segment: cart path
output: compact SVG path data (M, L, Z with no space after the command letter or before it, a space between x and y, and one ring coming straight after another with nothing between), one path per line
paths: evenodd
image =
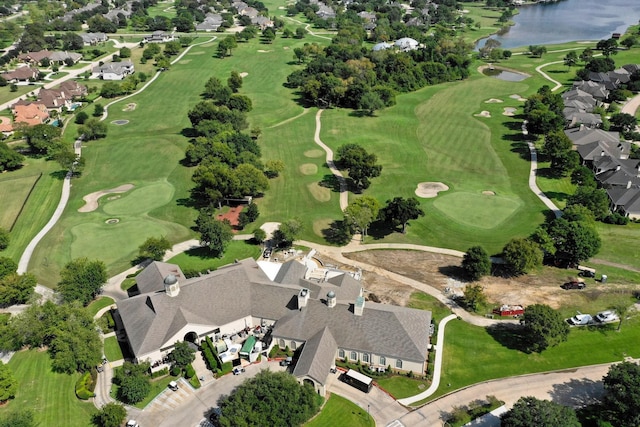
M271 126L267 127L267 129L272 129L291 122L302 116L306 115L310 110L310 108L304 108L302 112L301 113L297 115L284 120Z
M338 179L340 186L340 208L343 212L348 204L348 196L346 180L342 174L335 165L333 158L333 151L320 140L321 124L321 116L324 109L319 109L316 115L316 125L314 137L314 142L322 148L326 153L326 162L333 175Z

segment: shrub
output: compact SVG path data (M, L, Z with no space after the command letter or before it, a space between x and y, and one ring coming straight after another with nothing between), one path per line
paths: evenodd
M87 372L80 377L76 383L75 388L75 393L78 398L82 400L88 400L96 395L91 391L95 388L95 383L92 377L91 372Z
M165 376L169 374L169 368L164 368L160 370L152 373L151 372L150 376L152 379L161 377Z
M184 372L184 377L188 379L192 378L195 374L195 370L191 364L190 364L186 366Z
M193 375L189 380L190 385L196 389L197 389L201 387L201 384L197 376Z
M173 366L170 371L170 374L173 376L178 376L180 375L181 371L180 367L176 366Z
M233 370L233 366L232 362L226 362L221 365L221 374L223 375L229 373Z

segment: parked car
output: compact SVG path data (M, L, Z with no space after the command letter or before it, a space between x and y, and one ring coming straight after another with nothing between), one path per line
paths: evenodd
M234 368L233 371L232 371L234 375L239 375L245 372L245 369L241 367L238 367Z
M127 421L126 427L140 427L138 423L134 420L132 419Z
M601 312L600 312L595 316L595 320L602 323L612 322L617 321L619 320L619 316L613 311L609 310Z
M104 371L102 370L104 370L102 365L97 365L96 368L97 372L100 373Z
M573 325L580 326L587 325L593 322L593 317L589 314L584 314L578 313L578 314L569 319L568 320L569 323Z
M280 361L280 366L287 366L291 365L292 361L292 357L287 357L287 358Z
M270 248L268 248L264 250L263 256L264 258L268 258L270 257L272 253L272 249Z
M577 289L585 289L587 285L583 282L576 282L570 281L572 282L567 282L562 285L561 287L566 290Z
M177 391L179 387L178 388L178 384L174 381L172 381L168 384L168 388L174 391Z

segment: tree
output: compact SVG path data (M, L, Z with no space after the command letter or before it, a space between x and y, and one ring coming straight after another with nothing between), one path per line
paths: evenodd
M534 397L521 397L510 410L503 414L500 418L502 427L580 427L581 425L573 408L565 406L546 400L540 400Z
M282 247L288 247L292 245L293 241L297 238L298 234L302 231L302 224L300 220L295 218L286 221L280 224L279 228L273 234L273 240L276 245Z
M142 363L137 365L130 362L125 362L121 370L117 372L114 378L114 382L119 385L118 394L119 399L126 403L133 404L140 402L149 394L151 387L148 377L145 374L149 367L149 363Z
M605 190L587 186L579 186L573 195L569 196L567 202L567 206L578 205L578 204L586 207L591 211L597 220L601 220L608 216L610 211L609 208L609 200Z
M615 311L619 318L619 321L617 330L619 331L623 323L632 311L633 306L629 303L628 299L624 298L620 298L612 303L610 307L612 309Z
M8 246L10 242L10 235L8 231L1 227L0 228L0 251L5 250Z
M576 65L578 62L578 56L576 52L574 51L569 51L566 56L565 54L564 61L564 65L565 65L569 68Z
M207 210L200 211L200 213L196 221L196 229L201 233L200 244L208 247L212 255L218 258L223 255L226 248L233 237L232 228L229 221L220 221L215 219Z
M2 362L0 360L0 402L3 403L10 399L14 398L16 393L18 384L10 368Z
M174 348L168 355L169 359L172 363L172 365L178 367L182 369L191 363L195 360L195 356L194 351L189 345L186 341L180 341L175 343Z
M553 239L556 249L556 259L568 262L574 264L584 261L597 254L601 246L601 240L593 224L586 221L569 221L564 218L556 218L551 221L547 227L549 236Z
M84 124L85 122L89 117L87 113L83 111L82 111L78 113L77 112L75 119L75 123L78 124Z
M571 174L571 183L580 186L594 188L598 185L594 177L593 172L591 169L585 166L579 166L575 168Z
M231 56L232 52L237 46L237 40L235 35L229 35L220 41L218 45L218 52L221 58L223 58L227 56Z
M357 190L362 190L370 187L370 178L379 176L383 167L376 164L377 158L376 154L368 153L361 145L351 143L340 146L337 151L339 164L344 168L348 170L349 176Z
M534 304L528 306L524 313L523 320L524 324L523 329L523 335L528 351L541 352L547 348L555 346L567 340L569 332L569 326L560 313L549 306L544 304Z
M521 238L514 238L507 243L503 249L503 258L512 274L517 275L525 274L541 265L543 260L543 254L538 245L530 240Z
M28 302L33 295L38 281L34 275L30 274L18 275L15 271L0 278L0 305L4 305L7 306L17 304L24 304Z
M246 96L238 94L231 94L226 104L230 110L235 110L245 112L250 112L252 109L252 102L250 98Z
M475 312L480 305L486 304L487 300L481 285L477 284L475 285L469 285L465 286L463 299L466 306L468 308Z
M23 165L24 156L18 152L8 147L5 142L0 141L0 172L7 170L14 170L19 168ZM0 250L2 250L1 246Z
M285 165L282 160L269 160L265 162L265 175L269 178L274 178L278 177L280 173L284 171Z
M563 131L555 131L545 135L544 151L551 161L551 171L557 176L565 176L579 165L579 158L572 149L573 145L571 141Z
M276 32L274 28L272 27L268 27L263 30L262 35L265 41L270 44L276 37Z
M59 163L62 168L67 171L71 172L73 174L80 174L84 166L84 158L77 154L75 152L71 147L64 145L66 146L61 146L53 153L52 158Z
M241 88L243 83L243 79L237 71L233 70L230 76L227 80L227 85L235 94Z
M487 252L480 246L476 246L469 248L463 257L462 263L462 267L465 273L470 280L475 281L486 275L490 274L491 270L491 261Z
M0 279L5 277L10 274L15 273L17 270L17 265L12 259L5 257L0 257Z
M602 54L606 57L617 54L618 44L617 40L613 38L608 39L604 40L599 40L596 46L596 49L601 50Z
M529 51L532 56L536 56L540 58L541 58L543 54L547 52L547 50L545 46L534 45L530 45L529 47Z
M640 365L629 362L622 362L611 366L608 373L603 379L605 394L603 401L603 406L606 418L612 422L615 426L624 427L637 427L640 423Z
M295 31L295 38L299 39L303 39L305 37L307 32L305 28L303 27L297 27Z
M167 57L163 55L157 55L155 59L156 63L155 64L157 68L161 71L164 71L169 69L171 65L171 63Z
M268 370L262 370L254 377L247 380L227 396L222 398L220 402L221 413L218 424L223 427L266 425L297 426L303 424L319 411L319 403L313 387L307 384L302 385L290 374L286 372L272 372Z
M261 244L264 242L267 236L266 237L266 232L260 228L258 228L254 230L253 235L255 237L253 237L256 242L256 243Z
M593 51L591 48L587 48L583 50L579 57L580 59L583 63L588 63L592 58L593 60Z
M121 49L120 47L119 56L121 58L130 58L131 56L131 49L127 47L122 47Z
M119 403L111 402L103 406L98 413L94 416L97 423L101 427L119 427L123 422L127 414L125 407Z
M6 414L0 420L0 427L36 427L38 426L34 420L33 413L31 410L22 408Z
M380 216L383 220L391 223L395 227L402 225L402 234L406 233L406 227L409 221L417 219L425 214L423 210L419 205L419 201L414 197L404 198L400 197L396 197L391 200L387 200L387 204L380 212Z
M93 140L106 137L107 133L107 126L105 123L94 117L87 120L84 124L78 128L78 134L83 136L84 140Z
M139 256L143 258L149 258L155 261L162 261L163 258L167 250L171 249L172 245L163 235L159 237L149 237L143 244L139 246Z
M104 262L97 260L91 261L85 257L81 257L73 260L66 264L60 274L62 279L58 284L58 290L66 301L77 301L86 306L100 291L107 279L106 267Z
M176 40L177 41L171 41L166 43L164 49L164 54L167 56L172 56L177 55L180 51L181 47L180 42Z
M38 124L40 125L31 126L24 129L23 134L26 139L27 143L33 152L40 154L47 153L49 149L56 146L60 136L61 136L61 128L52 126L48 124Z
M345 216L345 222L353 226L360 231L362 240L363 242L367 234L367 231L370 225L378 216L380 209L380 204L375 198L368 196L362 196L348 205L344 212Z
M385 105L383 100L377 92L369 91L363 94L359 101L358 105L359 109L366 111L369 116L373 116L375 111L384 108Z
M627 113L616 113L611 115L610 121L615 127L619 129L623 132L628 132L634 129L637 124L637 120L634 116Z
M94 103L94 108L93 117L101 117L104 113L104 108L100 103L96 103L95 105Z
M239 219L239 226L243 228L248 224L254 222L259 216L259 209L257 203L250 203L247 207L240 212Z

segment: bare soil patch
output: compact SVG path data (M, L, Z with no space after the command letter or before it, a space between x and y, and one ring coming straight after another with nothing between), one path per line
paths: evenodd
M239 225L239 216L241 211L243 210L244 206L240 205L239 206L231 207L227 212L216 215L216 219L221 221L225 220L225 219L229 221L232 226L235 227ZM233 231L236 232L235 228Z
M425 252L397 250L376 250L344 254L348 258L386 269L432 286L445 292L445 288L460 287L466 283L460 270L461 258ZM493 277L485 277L480 282L489 301L497 306L504 304L518 304L526 306L537 303L544 303L556 308L565 305L570 305L575 296L570 292L561 289L558 284L543 276L527 275L513 278ZM366 270L363 274L367 291L375 293L383 302L389 302L400 305L405 305L414 289L403 284L395 283ZM453 289L457 294L462 290Z
M417 185L415 193L418 197L425 198L433 198L437 196L440 191L446 191L450 188L448 186L440 182L422 182Z
M121 111L134 111L136 109L137 105L136 103L128 103L124 109Z
M475 118L476 117L490 118L491 116L490 112L485 110L484 110L477 114L474 114Z
M243 78L247 76L248 76L248 72L242 72L238 74L240 75L239 76Z
M79 212L90 212L95 211L98 207L98 200L103 196L109 194L120 193L124 193L134 188L134 184L125 184L118 187L106 190L91 193L83 197L84 202L85 200L85 205L78 209Z
M321 157L325 155L325 153L323 150L317 149L311 149L313 150L308 150L303 153L305 157L313 158L317 158Z

